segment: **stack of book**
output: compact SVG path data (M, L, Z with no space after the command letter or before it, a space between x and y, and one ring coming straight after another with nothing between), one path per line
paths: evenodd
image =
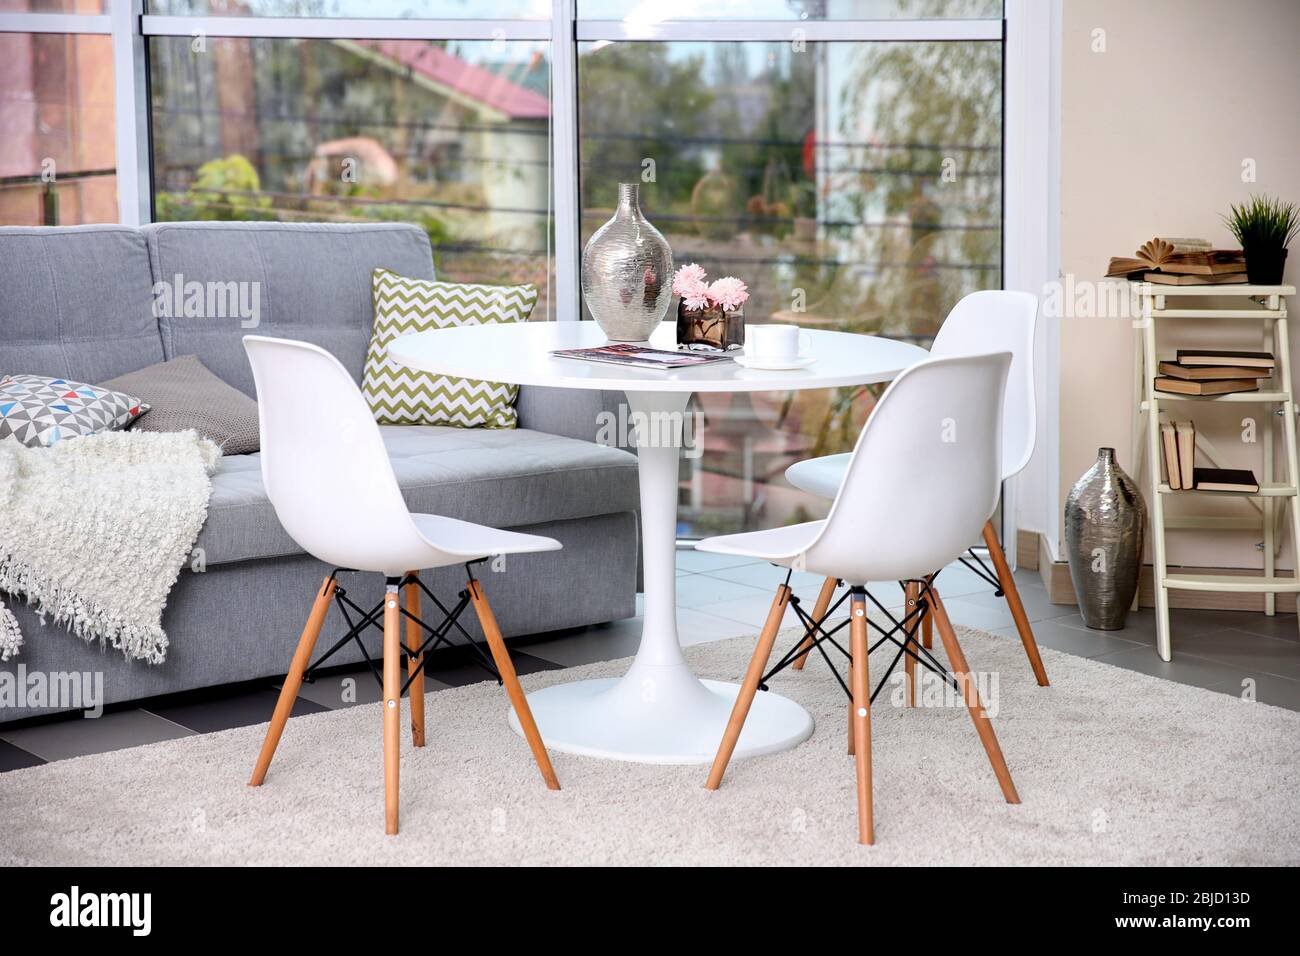
M1240 250L1215 250L1208 240L1187 238L1161 238L1157 237L1142 245L1133 257L1111 257L1106 277L1124 277L1132 280L1171 285L1244 284L1247 280L1244 253Z
M1164 423L1160 426L1164 454L1165 480L1171 490L1186 490L1258 493L1259 485L1250 469L1227 469L1196 467L1194 463L1196 430L1193 421Z
M1276 361L1271 353L1227 350L1179 349L1175 361L1160 361L1159 375L1154 382L1155 390L1179 395L1208 396L1259 390L1261 379L1271 378Z

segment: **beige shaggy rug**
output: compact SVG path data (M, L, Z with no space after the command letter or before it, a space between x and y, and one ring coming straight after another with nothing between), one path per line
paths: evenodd
M846 700L822 661L776 677L772 688L809 707L819 726L810 740L792 751L733 763L720 791L703 790L706 768L627 764L553 753L563 791L546 791L524 742L507 728L505 693L490 682L428 695L428 746L417 751L403 740L400 837L384 837L380 708L373 705L291 719L264 787L245 786L265 728L252 726L0 774L0 865L235 864L747 864L946 864L1300 864L1300 714L1170 682L1044 649L1052 687L1036 687L1018 642L964 629L962 641L973 668L998 675L995 725L1023 803L1006 805L964 708L941 705L904 711L883 691L873 712L877 844L857 845L853 761L846 754ZM742 675L754 638L746 637L688 648L687 655L702 676L736 680ZM611 662L525 677L525 687L623 672L626 662ZM884 649L872 658L873 673L881 674L887 661Z

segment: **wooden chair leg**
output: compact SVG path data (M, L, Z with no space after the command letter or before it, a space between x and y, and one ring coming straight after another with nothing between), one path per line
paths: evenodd
M1012 614L1018 632L1039 686L1049 686L1048 678L1028 619L1012 573L991 521L984 525L983 537L991 559L993 563L1006 601Z
M824 581L813 611L812 617L814 621L820 621L829 607L837 585L837 579L833 577L827 577ZM792 665L795 670L803 670L813 645L813 638L810 636L805 638L801 645L802 652L797 656Z
M789 601L790 588L783 583L778 588L744 678L737 695L735 703L706 783L706 789L716 790L719 786L743 728L744 723L771 653L774 642Z
M422 659L419 649L423 642L423 631L416 619L407 618L406 625L407 669L410 682L409 695L411 714L412 742L415 747L423 747L425 743L425 711L424 670L420 666ZM405 610L414 618L419 619L421 611L421 595L418 583L412 581L405 589ZM407 571L408 577L418 577L418 570Z
M478 580L472 578L467 585L469 593L498 671L506 688L510 701L548 789L559 790L560 786L541 735L537 727L525 695L519 684L516 672L496 621Z
M870 719L870 692L867 623L865 601L856 592L851 599L850 615L851 667L850 671L854 728L854 751L856 770L859 817L859 842L868 845L874 843Z
M957 641L955 633L938 592L931 586L936 624L953 672L962 688L964 700L1007 802L1013 804L1019 804L1019 798L991 723L984 709L966 659Z
M932 607L922 620L921 643L924 648L928 650L932 649L933 612L932 614ZM926 578L927 584L931 583L932 578Z
M293 657L250 781L249 786L260 786L264 780L295 701L335 591L335 578L331 575L323 583L316 596Z
M847 723L848 729L848 734L847 751L848 755L853 756L855 751L854 740L855 733L854 712L854 708L852 700L850 700L847 707L848 719Z
M917 682L916 669L916 659L913 655L915 650L909 647L904 655L905 673L905 703L907 707L915 707ZM920 584L916 581L908 581L905 586L905 603L904 616L915 613L919 605L920 591ZM915 637L919 632L920 623L914 621L908 630L908 635Z
M383 620L383 698L384 718L383 723L385 802L385 832L390 835L398 834L399 808L400 726L400 691L401 687L400 668L401 618L399 606L400 597L398 584L389 584L386 590Z

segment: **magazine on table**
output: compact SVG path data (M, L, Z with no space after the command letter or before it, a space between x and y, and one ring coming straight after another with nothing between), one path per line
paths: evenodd
M646 368L669 369L696 367L732 360L730 355L721 353L703 353L657 349L631 344L612 344L606 346L557 350L549 353L556 357Z

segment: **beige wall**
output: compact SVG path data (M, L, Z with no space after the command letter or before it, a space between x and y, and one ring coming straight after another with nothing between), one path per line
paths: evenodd
M1151 236L1201 236L1228 247L1232 240L1218 215L1254 190L1300 202L1300 0L1064 0L1061 69L1061 270L1079 281L1099 281L1111 255L1128 255ZM1060 491L1062 504L1072 483L1093 463L1098 446L1115 446L1124 469L1130 470L1133 334L1129 319L1087 317L1066 313L1061 321ZM1259 568L1258 533L1214 534L1176 530L1169 535L1171 563ZM1195 420L1233 463L1259 471L1259 447L1242 444L1240 420L1253 406L1219 406L1210 415L1197 406ZM1197 342L1252 349L1258 325L1214 326L1189 330ZM1300 282L1300 249L1293 247L1285 281ZM1242 163L1254 159L1257 182L1242 182ZM1105 52L1093 52L1094 30L1104 30ZM1239 513L1245 504L1227 501L1227 513ZM1300 372L1300 350L1293 350L1292 365ZM1300 302L1292 300L1289 307L1300 315Z

